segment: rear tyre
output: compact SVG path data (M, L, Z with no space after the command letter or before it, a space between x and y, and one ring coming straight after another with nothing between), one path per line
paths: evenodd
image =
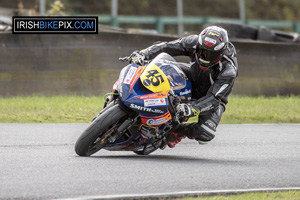
M75 145L75 152L80 156L89 156L95 153L101 149L107 144L109 143L109 136L117 130L124 120L124 118L127 118L127 113L122 110L119 106L120 105L114 105L114 106L110 108L103 113L94 120L90 125L81 135L78 139Z

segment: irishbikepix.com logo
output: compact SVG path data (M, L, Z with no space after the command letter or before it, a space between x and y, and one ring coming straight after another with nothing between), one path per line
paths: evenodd
M84 16L80 17L27 17L21 17L13 16L13 28L12 32L15 34L33 33L34 34L38 33L45 34L59 33L62 34L74 34L78 33L83 34L98 34L98 17L88 17Z

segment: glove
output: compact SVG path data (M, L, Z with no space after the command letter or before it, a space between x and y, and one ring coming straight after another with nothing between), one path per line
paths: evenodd
M182 103L183 104L179 104L176 108L177 112L182 116L187 117L193 117L199 115L200 112L199 109L196 108L191 105Z
M145 58L146 58L145 54L140 51L134 51L129 57L128 61L131 63L137 64L140 65L144 65Z

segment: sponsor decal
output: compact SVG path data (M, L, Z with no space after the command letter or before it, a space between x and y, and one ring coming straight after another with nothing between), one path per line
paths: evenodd
M166 100L163 98L160 98L156 99L148 99L144 100L144 106L149 107L149 106L153 106L166 105Z
M123 90L123 83L122 85L125 74L125 72L127 68L128 67L126 67L122 69L120 73L117 86L118 90L119 93L122 98Z
M144 112L148 112L152 113L161 114L163 113L163 111L158 109L150 108L145 107L134 104L130 104L130 108L136 110Z
M154 119L149 119L149 121L148 119L146 123L149 125L155 124L154 123Z
M138 97L140 99L150 99L161 98L165 98L169 97L166 95L168 95L168 91L164 91L164 92L155 93L151 94Z
M219 34L212 32L207 33L210 35L219 37Z
M200 112L208 111L212 109L213 107L211 104L210 105L206 107L201 109Z
M215 51L217 51L223 48L225 44L223 41L222 43L221 43L214 48Z
M172 118L169 112L168 112L162 116L154 117L148 118L150 117L145 117L141 116L141 122L144 124L146 124L152 126L156 125L155 126L163 124L167 122L172 119Z
M182 96L186 95L191 94L191 90L189 89L185 89L185 91L184 92L180 92L180 96Z
M156 119L153 124L154 125L158 125L163 123L167 121L167 118L159 118L161 119Z
M209 42L213 44L216 44L216 40L212 39L213 38L206 37L204 40Z
M165 123L170 120L169 117L170 116L166 116L158 119L150 119L146 121L146 124L149 125L160 125L164 123Z
M214 44L207 41L208 42L204 42L204 46L205 45L209 47L213 47L214 45Z
M137 68L133 67L131 67L128 72L124 80L124 84L130 84L131 81L133 77L137 70Z

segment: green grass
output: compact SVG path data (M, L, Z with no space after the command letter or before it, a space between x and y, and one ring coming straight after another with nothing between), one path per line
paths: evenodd
M93 97L71 96L58 96L52 97L32 96L30 97L24 97L2 98L0 100L0 122L5 123L83 123L90 122L93 117L97 115L102 108L104 103L103 97Z
M229 102L223 117L222 123L300 123L300 96L284 97L278 97L269 98L259 97L260 98L242 97L235 97L229 98Z
M104 100L102 96L87 97L79 96L57 96L53 97L33 96L27 97L0 98L0 122L3 123L89 123L91 119L99 113L102 108ZM263 97L256 98L248 97L241 97L231 96L225 112L220 123L225 124L258 123L300 123L300 96L267 98ZM198 120L195 117L194 120Z
M237 195L221 196L206 197L192 198L186 198L183 200L300 200L300 191L289 191L285 192L280 192L260 193L250 193Z

